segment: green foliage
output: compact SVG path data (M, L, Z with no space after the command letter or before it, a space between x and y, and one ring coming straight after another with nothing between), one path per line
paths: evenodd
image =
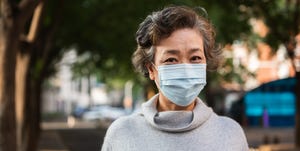
M133 70L131 63L131 56L136 47L135 38L135 33L139 25L150 12L161 9L166 6L173 4L178 5L185 5L193 7L203 6L208 13L208 16L216 27L217 33L217 41L224 43L232 42L235 39L241 37L241 32L250 31L246 19L239 15L240 10L235 6L233 2L221 1L214 0L201 2L193 0L182 1L174 0L163 1L159 0L130 0L126 1L118 0L105 0L101 1L95 0L65 0L63 19L59 31L57 42L63 49L74 48L77 50L79 55L89 53L91 57L82 62L78 60L74 65L74 71L77 76L82 75L87 69L91 74L100 75L100 80L106 82L115 81L115 79L120 79L124 82L130 79L135 79L136 82L147 82Z
M224 44L231 43L235 40L238 39L242 38L246 35L250 33L250 27L248 23L249 16L247 16L243 15L243 9L241 9L239 4L232 0L227 1L213 0L209 0L211 1L207 1L203 4L198 4L203 7L207 10L209 18L210 18L216 29L216 36L217 42Z
M130 79L136 75L133 71L131 64L131 55L135 48L135 41L134 36L139 24L149 11L154 9L155 1L143 1L133 0L129 1L113 0L100 1L96 0L87 0L83 1L79 0L70 1L66 7L64 14L64 20L61 27L61 39L65 47L72 47L76 49L79 55L89 52L91 58L88 58L83 62L78 61L73 67L76 68L75 72L83 72L88 68L89 72L100 72L102 73L100 77L104 82L115 81L114 79L123 79L122 82ZM150 5L143 5L148 3Z
M270 30L269 33L265 39L265 41L269 44L274 48L277 48L279 44L286 44L294 40L294 36L299 32L300 18L299 6L300 4L295 1L285 0L275 0L277 1L271 0L253 0L251 1L243 1L239 4L244 6L245 8L243 15L263 19Z
M230 27L235 28L241 29L236 31L243 36L240 37L224 38L230 40L226 42L237 39L244 40L249 48L249 49L256 48L256 42L262 41L270 45L273 51L277 51L279 44L284 44L286 47L290 56L293 57L293 50L295 46L294 38L297 33L299 33L300 21L300 6L299 1L281 0L246 0L242 1L238 0L233 0L229 1L225 1L229 4L223 4L225 8L220 11L221 16L226 15L229 17L224 17L225 21L221 19L216 19L223 22L217 23L218 29L229 28L224 30L231 31ZM230 59L227 59L224 66L221 69L219 73L213 76L212 81L220 81L224 80L228 82L235 82L243 84L243 79L245 79L246 75L251 76L255 76L246 70L244 66L235 67ZM249 28L243 24L247 23L250 18L254 18L261 19L265 22L269 29L269 32L266 37L260 37L253 33L249 32ZM242 25L237 22L231 21L232 18L228 16L237 17L242 23ZM230 8L234 8L231 11ZM226 22L227 19L230 22ZM220 79L220 74L222 79ZM234 14L238 13L238 15ZM227 27L225 26L227 23Z
M215 0L206 1L190 0L183 1L179 0L130 0L126 1L118 0L64 0L64 5L57 5L61 2L54 1L48 2L48 7L44 22L44 26L48 28L52 27L55 21L55 15L60 17L60 23L54 38L53 47L49 53L53 60L58 60L66 50L75 48L79 55L88 56L81 60L80 59L72 66L76 77L91 75L96 75L100 81L111 83L125 83L126 80L134 79L134 82L147 83L148 81L137 73L135 73L131 63L131 56L136 47L135 38L135 33L139 25L147 15L153 11L161 9L166 6L173 5L185 5L196 8L201 7L206 8L204 11L199 8L199 13L206 16L205 12L208 12L208 17L216 28L216 38L218 43L224 44L231 43L237 39L246 40L253 43L253 48L257 37L251 36L250 28L248 22L250 17L255 17L264 19L271 30L269 36L264 40L274 48L279 43L286 43L296 31L299 20L295 14L298 11L294 1L279 0L275 1L271 0L231 0L227 1ZM239 78L234 78L237 74L232 69L232 73L228 73L224 78L230 81L230 77L240 82ZM62 7L58 13L55 9L57 6ZM48 67L55 66L53 64ZM227 66L231 64L227 63Z

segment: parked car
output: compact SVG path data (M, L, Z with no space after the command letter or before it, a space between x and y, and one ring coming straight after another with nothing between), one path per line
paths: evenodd
M125 109L117 107L113 107L106 105L102 105L104 106L100 106L90 107L92 108L88 111L84 112L82 117L84 121L85 120L87 120L94 121L92 120L103 121L113 121L122 116L127 115L127 113Z
M82 118L83 114L88 111L90 110L88 108L77 106L79 107L76 107L72 113L72 117L73 116L76 118Z
M231 107L231 116L236 120L242 124L246 116L247 126L259 126L282 127L289 127L294 126L295 122L295 111L296 113L295 107L296 99L295 92L296 78L285 78L287 79L282 79L263 84L256 88L245 93L245 95Z

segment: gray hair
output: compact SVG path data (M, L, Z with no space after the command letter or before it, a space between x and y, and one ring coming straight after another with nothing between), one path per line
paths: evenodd
M207 18L201 16L194 10L190 8L183 6L170 6L172 7L167 7L160 11L154 12L150 15L148 15L144 21L140 25L136 35L137 48L132 57L132 62L136 70L137 71L142 73L146 76L148 75L148 71L146 67L147 64L154 61L155 51L155 46L163 39L168 37L176 30L186 28L197 29L200 33L203 39L204 49L205 56L207 61L207 70L214 70L218 67L221 62L222 58L222 50L215 47L215 31L212 25Z

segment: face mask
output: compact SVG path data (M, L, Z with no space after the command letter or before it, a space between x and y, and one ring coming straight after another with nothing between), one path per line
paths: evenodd
M160 90L163 94L166 97L172 102L177 105L182 106L187 106L191 104L196 98L206 84L206 64L176 64L174 65L168 65L158 66L159 86Z

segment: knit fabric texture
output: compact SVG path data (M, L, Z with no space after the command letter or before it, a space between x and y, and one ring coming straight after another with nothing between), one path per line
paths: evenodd
M101 151L248 151L249 149L243 130L238 123L231 119L226 117L218 116L197 97L195 109L192 111L170 111L158 112L156 108L158 96L157 94L148 101L143 104L141 113L133 114L129 116L122 117L113 122L107 131Z

